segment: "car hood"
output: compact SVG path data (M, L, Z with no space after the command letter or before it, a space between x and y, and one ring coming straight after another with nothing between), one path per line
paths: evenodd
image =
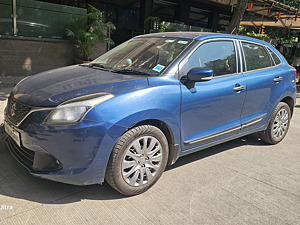
M36 74L22 81L13 89L12 93L15 98L24 103L32 106L41 107L49 107L56 106L64 102L73 98L95 93L104 92L115 94L118 94L146 87L148 84L147 76L133 75L125 75L83 66L76 65L52 70Z

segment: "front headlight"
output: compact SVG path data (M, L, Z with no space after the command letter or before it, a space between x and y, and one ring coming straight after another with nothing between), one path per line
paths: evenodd
M49 124L69 124L76 123L82 120L87 113L94 107L98 105L115 97L115 95L107 93L97 93L99 94L88 95L70 100L58 106L53 110L51 112L48 117L47 117L43 123L44 124L48 125Z

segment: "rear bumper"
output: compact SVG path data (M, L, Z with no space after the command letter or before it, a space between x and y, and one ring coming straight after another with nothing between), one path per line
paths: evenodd
M23 129L14 128L20 133L21 146L18 146L16 142L8 136L6 142L9 150L16 160L26 168L34 176L64 183L79 185L89 185L103 182L105 177L106 167L112 150L117 140L127 129L126 127L106 123L90 121L83 121L80 125L63 127L52 129L48 127L39 126L34 129L21 128Z

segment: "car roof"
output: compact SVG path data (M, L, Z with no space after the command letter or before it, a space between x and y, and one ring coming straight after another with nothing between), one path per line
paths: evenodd
M268 46L272 46L270 44L261 40L260 40L246 36L235 35L231 34L216 33L208 32L164 32L162 33L154 33L143 35L138 36L138 38L143 37L157 37L176 38L181 38L197 40L204 40L214 38L230 38L249 41L260 43Z
M197 39L197 38L208 34L212 34L214 33L197 32L164 32L160 33L152 33L144 35L138 36L141 37L161 37L180 38L193 39Z

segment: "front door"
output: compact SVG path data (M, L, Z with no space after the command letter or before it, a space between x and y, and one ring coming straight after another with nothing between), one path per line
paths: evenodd
M246 88L245 80L242 74L237 72L237 61L235 43L231 40L219 40L204 43L193 53L188 62L190 69L196 67L205 67L213 69L214 73L213 79L209 81L197 82L193 88L190 88L181 83L182 92L181 123L182 151L192 151L235 135L240 131L241 125L240 117L245 98Z

